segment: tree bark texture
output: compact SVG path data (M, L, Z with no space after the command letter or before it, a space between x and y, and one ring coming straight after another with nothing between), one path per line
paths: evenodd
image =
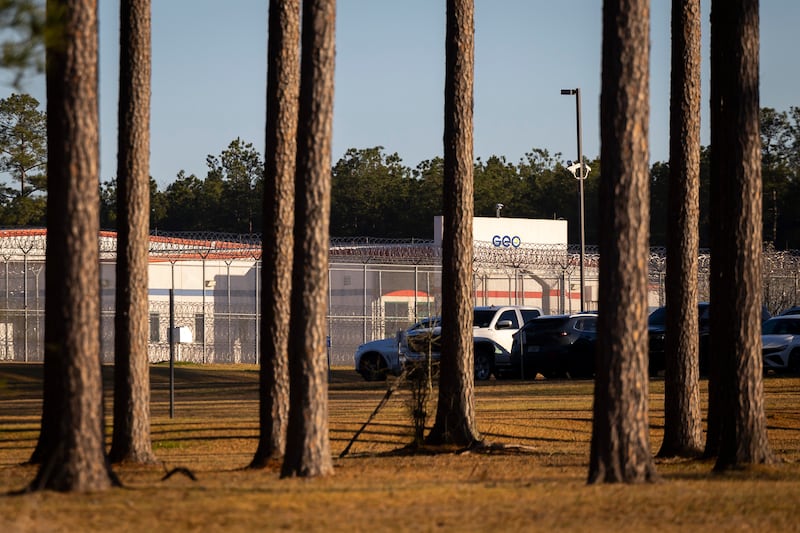
M600 185L600 272L597 364L589 474L588 482L641 482L653 480L656 474L649 443L647 337L647 281L649 202L648 120L649 112L649 2L645 0L606 0L603 6L603 36L601 114L601 157L603 169Z
M335 45L335 0L308 0L303 2L302 23L301 72L298 127L294 243L289 350L290 400L286 451L281 472L282 477L298 476L308 477L332 474L332 464L328 427L326 336L327 329L328 263L331 174L331 154Z
M702 450L702 423L699 392L699 366L698 295L699 198L701 74L700 67L701 30L700 0L672 0L672 62L670 128L670 174L668 210L671 220L667 233L666 287L667 305L665 351L665 414L664 437L658 456L697 456Z
M426 440L430 444L472 445L481 439L475 421L474 390L474 349L472 337L473 307L472 288L473 264L473 100L474 68L474 0L448 0L446 20L446 61L444 107L444 169L442 261L442 320L443 324L438 403L434 425Z
M120 4L120 55L117 186L117 245L115 317L114 420L111 449L108 456L112 462L150 463L155 461L150 438L150 397L148 349L149 329L148 287L150 192L149 167L149 139L151 47L150 0L122 0Z
M43 423L54 424L48 431L49 442L44 446L40 468L29 488L86 492L109 488L116 481L108 463L105 451L99 328L99 247L98 243L99 167L97 78L97 6L95 0L47 0L47 13L55 31L46 48L48 144L48 189L46 273L44 396L52 413L51 417L43 416Z
M288 364L289 326L293 248L295 159L296 161L300 51L300 0L271 0L269 9L267 103L265 167L265 182L263 203L264 225L262 256L262 316L260 381L259 444L251 464L253 468L266 467L270 460L283 458L286 445L286 429L289 407L289 375Z
M757 0L714 1L711 10L711 213L713 223L711 227L711 356L712 366L709 385L709 427L707 453L717 452L716 470L772 461L767 435L763 395L761 338L762 268L762 202L759 111L759 13Z

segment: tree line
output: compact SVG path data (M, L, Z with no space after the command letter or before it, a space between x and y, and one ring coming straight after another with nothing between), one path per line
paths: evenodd
M412 239L433 239L433 217L442 214L443 158L437 157L409 167L398 154L379 146L349 149L332 167L330 231L332 236ZM264 157L253 144L236 137L219 154L206 157L207 173L202 177L180 171L173 182L160 189L154 178L150 180L150 227L155 231L177 232L184 231L242 233L263 233L264 221L260 200L264 192ZM534 147L515 164L500 155L476 159L473 166L474 184L474 211L476 216L496 216L496 203L503 203L502 217L567 219L569 243L579 242L579 213L578 186L561 154ZM45 112L38 110L39 103L27 94L16 94L0 101L0 171L6 177L0 190L0 226L45 226L46 185ZM800 203L800 107L792 107L787 111L761 108L761 162L764 196L762 213L764 239L778 249L800 249L800 215L794 207ZM650 168L650 246L665 246L669 221L668 198L670 162L655 162ZM598 243L598 186L602 169L598 158L587 162L592 170L585 182L586 243ZM708 248L711 222L709 217L710 147L700 149L700 247ZM117 178L101 183L100 224L103 229L117 229Z

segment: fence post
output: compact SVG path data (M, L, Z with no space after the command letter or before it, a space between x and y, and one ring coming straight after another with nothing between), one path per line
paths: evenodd
M362 343L367 343L367 267L366 262L363 266L363 307L362 311L363 317L363 326Z
M175 324L174 315L174 287L169 288L169 331L168 333L169 345L169 413L170 419L174 418L174 371L175 349L174 328Z
M254 298L255 302L254 311L254 331L255 335L254 356L255 363L257 366L260 362L259 355L259 336L260 332L259 321L259 313L260 309L259 300L259 259L255 257L255 289Z

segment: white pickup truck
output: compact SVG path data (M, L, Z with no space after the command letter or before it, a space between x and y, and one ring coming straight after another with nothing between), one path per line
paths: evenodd
M491 339L510 352L513 341L513 335L529 320L541 315L541 311L538 307L520 306L488 306L484 307L475 307L473 321L473 337L479 337Z
M474 308L473 323L473 336L475 344L475 377L478 381L487 379L493 374L497 375L499 367L507 362L512 343L512 336L526 321L541 315L540 308L529 306L480 306ZM367 380L383 379L389 372L398 376L404 366L427 356L413 349L413 339L434 337L431 346L431 357L438 360L439 350L435 339L440 331L437 318L424 320L399 333L397 337L373 341L359 346L355 354L355 369ZM412 340L412 348L408 344L409 336Z

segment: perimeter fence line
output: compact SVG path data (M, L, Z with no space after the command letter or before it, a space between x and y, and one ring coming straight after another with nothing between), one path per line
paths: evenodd
M151 236L149 357L152 362L168 361L170 351L169 336L170 314L168 292L174 292L173 324L188 333L188 341L175 346L177 360L201 363L260 363L261 243L259 235L163 233ZM432 242L362 238L331 239L329 263L328 354L331 365L352 366L354 349L363 342L389 337L418 319L439 313L441 306L441 248ZM536 305L547 314L577 312L580 308L579 266L580 246L538 245L499 247L491 243L475 242L473 288L476 305ZM41 361L43 357L45 241L44 230L0 230L0 360ZM799 302L800 252L777 250L768 245L763 249L764 303L773 314ZM101 323L101 352L104 363L113 363L115 282L113 278L116 243L115 233L105 232L100 235L102 288ZM665 304L666 249L652 247L649 258L649 302L652 308ZM596 309L599 257L596 247L588 246L584 255L586 309ZM700 301L708 301L710 254L704 249L698 257L698 291Z

